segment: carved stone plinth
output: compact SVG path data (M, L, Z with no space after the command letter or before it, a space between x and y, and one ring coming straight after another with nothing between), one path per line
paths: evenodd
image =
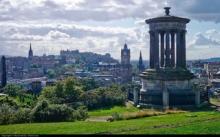
M194 75L187 70L185 69L164 69L162 70L148 69L139 76L142 78L142 88L140 92L140 99L139 104L143 106L147 106L164 108L166 109L170 107L187 106L194 106L198 105L199 101L198 100L198 93L194 93L192 83L191 81L194 77Z

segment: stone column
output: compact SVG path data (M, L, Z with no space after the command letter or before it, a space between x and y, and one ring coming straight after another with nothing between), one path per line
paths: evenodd
M164 67L164 32L162 32L160 33L161 37L161 43L160 41L161 45L160 43L161 49L161 56L160 54L161 58L161 67Z
M165 83L163 80L163 91L162 95L163 101L163 107L164 109L168 109L169 107L169 93L167 87L166 88Z
M147 85L147 81L142 78L141 80L142 82L142 87L140 91L142 92L146 92Z
M181 45L182 47L181 42L181 35L180 31L177 32L177 35L176 46L177 44L176 49L176 67L179 68L181 67Z
M166 55L165 63L165 67L170 67L170 35L169 37L170 33L168 32L166 32L166 44L165 57Z
M171 67L175 67L175 34L173 31L171 34Z
M137 101L139 101L138 90L137 88L134 88L134 94L133 92L134 100L134 105L138 105L139 102Z
M200 105L200 92L199 91L195 91L195 104L198 108Z
M149 31L150 35L150 68L153 69L154 67L154 32L153 31Z
M155 45L154 49L154 53L155 57L154 55L155 63L154 61L155 65L154 63L155 67L154 68L158 69L160 65L159 62L159 33L157 32L155 32L155 38L154 47Z
M181 44L181 52L182 50L181 54L182 52L181 57L181 66L182 68L186 68L186 38L185 40L186 31L185 30L181 32L181 42L182 46Z

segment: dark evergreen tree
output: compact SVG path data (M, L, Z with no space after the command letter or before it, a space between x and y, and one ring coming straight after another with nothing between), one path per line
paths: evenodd
M2 55L1 61L2 71L1 82L1 86L4 87L5 87L7 83L6 72L6 58L3 56Z

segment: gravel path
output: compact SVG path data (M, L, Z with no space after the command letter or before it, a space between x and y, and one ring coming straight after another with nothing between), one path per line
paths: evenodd
M108 119L113 117L111 116L100 116L98 117L90 117L87 119L86 120L86 121L95 122L109 122Z

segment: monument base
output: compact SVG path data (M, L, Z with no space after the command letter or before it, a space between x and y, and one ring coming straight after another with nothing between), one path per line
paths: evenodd
M140 75L140 76L142 80L142 87L140 92L139 105L142 106L161 107L165 108L174 107L198 106L200 103L200 96L199 92L193 90L193 85L191 80L194 78L194 75L187 70L185 69L162 69L158 70L152 69L148 69Z

